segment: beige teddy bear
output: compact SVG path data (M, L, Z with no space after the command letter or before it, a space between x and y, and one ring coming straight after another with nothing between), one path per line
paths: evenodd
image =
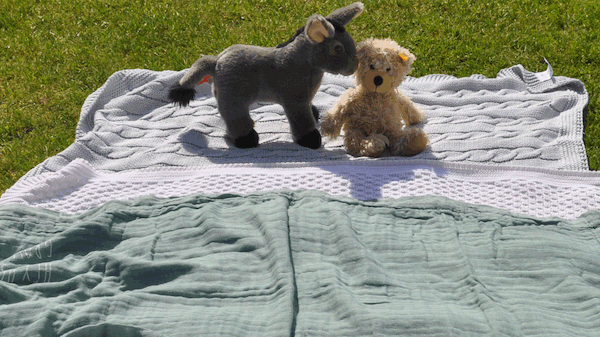
M417 57L391 39L367 39L357 45L357 56L359 63L356 73L356 88L350 88L327 113L321 124L323 134L331 138L337 138L343 128L345 147L349 154L378 157L388 145L393 155L410 156L420 153L426 148L429 142L427 135L421 128L412 126L425 121L425 115L412 101L398 90L399 85L412 68L412 64Z

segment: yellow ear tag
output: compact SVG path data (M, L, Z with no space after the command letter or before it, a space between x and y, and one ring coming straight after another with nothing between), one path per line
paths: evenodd
M398 54L401 59L405 62L409 59L409 57L401 53Z

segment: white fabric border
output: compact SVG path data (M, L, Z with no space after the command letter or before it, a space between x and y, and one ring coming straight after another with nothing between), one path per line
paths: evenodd
M246 164L218 165L198 168L188 167L157 167L119 172L99 172L83 159L77 159L57 172L49 172L20 181L4 193L0 199L0 204L17 203L70 214L81 213L112 200L132 200L142 196L175 197L198 193L213 195L226 193L247 194L260 191L313 189L363 200L433 195L442 196L469 203L486 205L506 209L516 213L539 217L555 216L573 220L589 210L600 210L600 172L570 171L474 164L462 164L423 160L400 164L396 162L375 160L314 163L297 163L259 166Z

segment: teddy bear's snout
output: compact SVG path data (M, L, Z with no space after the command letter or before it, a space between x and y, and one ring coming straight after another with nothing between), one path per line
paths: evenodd
M381 93L387 92L392 89L393 83L393 78L388 74L384 72L372 71L368 71L364 76L362 80L366 88L370 91Z

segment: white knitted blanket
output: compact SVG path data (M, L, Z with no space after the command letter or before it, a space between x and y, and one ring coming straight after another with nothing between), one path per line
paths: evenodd
M120 71L111 76L104 85L88 97L83 106L74 144L58 155L47 160L26 175L30 177L45 172L59 170L78 157L86 160L96 169L106 171L119 171L160 166L198 167L210 164L263 164L329 162L355 159L344 152L341 139L325 141L324 148L316 151L300 147L292 142L287 120L279 104L256 104L251 111L261 138L260 148L241 150L227 144L224 139L224 125L218 113L216 102L207 83L198 87L198 95L189 108L182 109L166 100L168 88L182 76L183 72L162 71L158 72L137 69ZM563 170L588 170L588 164L583 140L583 110L588 101L588 93L580 80L551 75L551 67L544 73L531 73L519 65L500 71L496 78L489 78L479 75L463 78L441 75L430 75L419 78L408 78L401 86L401 90L423 109L428 118L424 128L431 138L431 149L410 160L419 159L442 160L448 162L497 164L501 165L539 167ZM353 86L353 77L326 75L313 102L323 115L347 88ZM382 160L405 161L404 158L391 157Z
M589 98L584 84L576 79L552 75L552 67L541 73L532 73L518 65L500 71L495 79L477 75L461 79L441 74L407 79L400 89L423 109L428 118L423 126L431 139L431 146L422 154L409 158L387 156L376 160L352 157L344 151L341 139L326 141L322 150L312 150L300 147L292 142L287 121L281 107L275 104L257 104L251 108L261 140L259 148L243 150L228 145L224 138L224 126L218 114L215 100L207 84L199 86L196 100L187 108L179 108L166 99L168 88L184 74L171 71L125 70L113 74L102 87L88 97L82 109L74 143L63 152L44 161L27 174L1 197L0 204L15 202L70 213L79 213L114 199L130 199L146 195L168 197L200 192L210 194L263 191L279 189L317 189L333 194L350 196L361 200L419 195L443 195L462 201L486 204L536 216L556 215L573 218L590 209L598 209L599 191L598 174L589 172L583 139L583 112ZM313 102L323 115L345 90L353 85L353 77L326 75Z

